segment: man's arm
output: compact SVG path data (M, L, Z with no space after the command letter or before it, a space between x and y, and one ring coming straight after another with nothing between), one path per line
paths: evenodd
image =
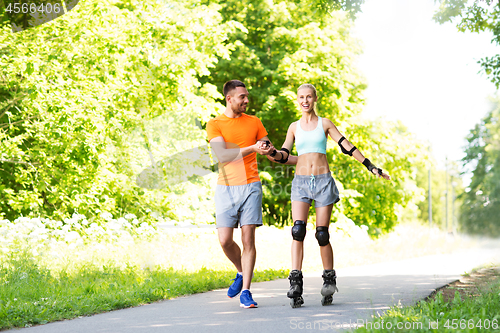
M243 158L243 157L255 152L264 155L271 153L271 148L262 148L260 143L258 142L255 144L247 147L241 148L237 147L233 148L229 147L231 144L225 142L222 136L216 137L210 140L210 144L217 158L220 163L224 163L234 161Z

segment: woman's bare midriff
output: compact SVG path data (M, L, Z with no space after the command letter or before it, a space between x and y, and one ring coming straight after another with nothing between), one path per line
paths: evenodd
M310 174L316 175L328 173L330 172L328 162L325 154L317 153L307 153L299 156L298 159L295 172L296 175L312 175Z

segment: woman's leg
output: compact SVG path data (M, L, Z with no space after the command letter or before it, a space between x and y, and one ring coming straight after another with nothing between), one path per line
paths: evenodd
M302 265L304 248L303 245L303 241L292 240L291 252L292 258L292 270L297 270L301 271ZM298 220L305 221L303 222L307 223L307 219L310 206L308 203L299 201L292 201L292 218L294 222Z
M316 227L325 227L329 228L331 217L332 212L333 204L329 204L331 205L316 208ZM334 259L332 247L329 241L328 244L324 246L320 246L320 250L323 266L325 270L332 270L334 266Z
M333 295L338 289L336 285L336 274L333 268L334 263L332 246L329 240L329 230L328 232L333 204L330 205L316 208L316 216L317 238L320 245L320 251L324 270L322 275L323 283L321 290L322 299L321 304L326 305L332 304L333 299Z

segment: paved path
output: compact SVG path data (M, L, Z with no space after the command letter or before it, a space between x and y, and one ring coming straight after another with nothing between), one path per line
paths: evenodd
M350 324L366 322L374 313L381 312L398 303L411 305L429 295L433 290L459 278L462 273L482 264L500 263L500 248L470 250L450 255L430 256L396 262L349 268L337 270L339 292L334 297L334 304L329 306L321 306L319 292L322 282L320 276L321 272L306 275L304 279L304 307L291 309L286 293L289 285L286 279L252 284L252 292L259 305L257 309L240 309L239 298L231 299L227 298L225 289L160 302L139 307L115 311L98 315L48 324L20 330L27 333L33 332L62 333L136 332L140 333L159 332L236 332L240 333L251 332L327 331L336 332L345 331Z

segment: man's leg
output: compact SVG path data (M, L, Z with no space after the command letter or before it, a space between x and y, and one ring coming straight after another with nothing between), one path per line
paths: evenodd
M230 227L218 227L218 233L219 241L224 252L228 259L233 263L239 273L243 271L242 262L242 257L241 250L237 243L233 239L233 232L234 228Z
M243 289L249 289L253 275L253 272L256 260L255 234L256 225L243 225L241 228L242 232L242 236L243 252L241 257L241 261L243 276Z
M248 308L257 307L257 303L253 300L252 295L249 289L250 287L256 260L255 231L257 226L262 225L262 189L260 181L246 185L246 199L241 207L240 221L242 236L243 251L241 260L243 269L243 277L242 292L240 296L240 307Z

